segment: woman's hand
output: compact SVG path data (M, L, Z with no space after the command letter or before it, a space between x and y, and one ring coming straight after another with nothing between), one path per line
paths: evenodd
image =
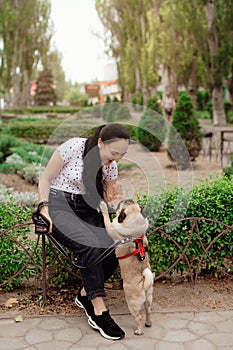
M115 180L111 181L106 181L106 179L103 183L104 199L108 202L118 202L122 200L123 198L123 193L121 184Z
M45 206L40 209L40 213L46 217L50 223L49 229L48 233L51 234L52 232L53 225L52 220L48 212L48 208L49 207Z

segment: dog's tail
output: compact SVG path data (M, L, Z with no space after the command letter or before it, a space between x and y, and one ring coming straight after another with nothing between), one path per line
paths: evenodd
M144 282L144 289L146 290L150 288L153 284L154 280L154 276L150 269L148 267L146 268L145 268L143 272Z

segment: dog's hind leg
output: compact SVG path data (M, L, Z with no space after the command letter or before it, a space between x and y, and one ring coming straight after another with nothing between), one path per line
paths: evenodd
M151 315L151 306L152 298L151 296L151 301L147 299L144 304L145 312L145 318L146 316L145 325L146 327L150 327L152 326Z
M145 289L146 299L144 303L145 313L146 318L145 325L147 327L151 327L152 323L151 318L151 309L153 294L153 277L154 279L152 272L148 268L143 271L143 274L145 278L144 285Z

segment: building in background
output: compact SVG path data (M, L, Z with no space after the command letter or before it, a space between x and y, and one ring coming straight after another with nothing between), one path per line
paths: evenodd
M90 104L94 105L100 103L100 86L97 82L97 84L86 84L85 87L85 92L88 96L88 103L90 106Z
M93 105L98 103L102 104L105 103L107 96L109 96L112 101L115 97L119 101L121 101L121 90L119 85L118 80L117 68L115 62L111 62L107 64L106 64L104 68L104 79L103 81L99 81L95 84L89 84L85 85L85 91L89 98L88 103Z

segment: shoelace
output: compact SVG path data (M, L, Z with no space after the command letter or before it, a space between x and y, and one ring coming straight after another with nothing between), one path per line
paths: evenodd
M103 314L103 320L108 327L113 328L117 326L116 324L109 314Z

